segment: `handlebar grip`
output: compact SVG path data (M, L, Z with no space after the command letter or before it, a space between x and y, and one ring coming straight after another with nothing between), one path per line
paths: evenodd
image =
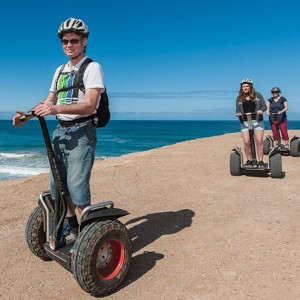
M20 122L23 122L27 120L27 116L25 115L21 117L20 118Z
M20 118L20 122L22 122L26 121L28 117L32 116L36 116L34 111L32 110L33 111L28 111L26 114L21 117Z

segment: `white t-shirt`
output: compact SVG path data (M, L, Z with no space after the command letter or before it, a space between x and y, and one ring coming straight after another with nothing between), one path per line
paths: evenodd
M101 66L96 62L91 62L87 67L84 73L83 77L83 81L85 89L96 88L100 88L101 90L97 104L97 108L100 102L101 94L105 89L103 72ZM74 66L70 68L70 63L67 63L62 71L63 73L67 73L61 75L59 79L58 85L59 89L63 86L71 86L74 78L75 73L79 70L80 66L87 57L86 55L79 63ZM85 95L80 89L78 92L78 98L72 97L73 89L65 92L59 92L58 97L57 105L70 105L83 102L85 101ZM70 121L79 118L84 117L89 115L62 114L57 115L58 119L66 121ZM50 89L50 92L55 93L56 91L56 84L57 78L61 69L63 64L56 69L52 82ZM93 112L96 113L96 110Z

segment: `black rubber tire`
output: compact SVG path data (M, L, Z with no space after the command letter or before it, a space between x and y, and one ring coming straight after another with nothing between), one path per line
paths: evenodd
M271 177L274 178L281 178L282 176L282 157L278 152L270 157L270 167Z
M271 144L270 146L270 141L268 139L264 139L263 144L263 153L264 155L268 155L270 152Z
M241 159L240 155L235 152L232 152L230 156L230 174L234 176L240 176L242 174L241 171Z
M290 152L291 156L296 157L300 156L300 140L298 139L291 141L290 146Z
M45 250L43 246L46 241L46 236L44 230L44 220L43 213L42 209L38 206L33 211L29 217L28 221L27 222L25 232L25 238L28 246L32 253L41 259L45 261L48 261L52 259L47 256L47 255Z
M74 251L71 258L71 265L74 276L81 288L92 295L97 297L106 295L116 290L125 277L129 269L132 253L132 243L127 229L123 224L116 220L105 220L103 221L95 222L88 225L84 228L74 246Z

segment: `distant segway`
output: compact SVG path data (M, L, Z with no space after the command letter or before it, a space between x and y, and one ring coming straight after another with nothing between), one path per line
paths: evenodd
M120 285L127 273L130 265L132 252L132 243L128 231L124 225L116 219L129 214L125 210L114 208L114 202L108 201L86 207L82 212L80 218L79 234L75 243L67 245L65 236L62 234L63 226L65 221L67 208L65 191L62 182L61 177L51 143L46 123L44 117L38 117L40 123L44 138L51 169L57 189L56 201L53 201L49 191L43 191L40 196L37 206L29 217L26 227L25 236L28 245L32 253L43 260L54 260L60 263L63 267L72 272L82 289L94 296L103 296L116 290ZM70 251L74 245L73 251Z
M271 135L267 135L263 142L263 150L265 155L268 155L271 149L275 147L278 152L283 155L290 155L294 157L296 157L300 156L300 142L299 137L295 136L290 140L290 142L289 147L286 147L286 146L282 144L282 140L279 126L278 115L277 113L272 113L272 114L276 128L278 138L278 142L275 146L275 141Z
M231 175L235 176L256 174L267 175L270 173L271 177L276 178L282 178L282 159L280 154L273 147L270 151L268 155L269 159L269 163L264 163L264 166L259 166L256 156L256 150L254 138L254 130L252 120L257 117L255 113L246 113L245 115L240 117L240 122L243 123L244 121L244 116L246 116L249 130L250 141L252 160L250 165L244 165L243 155L240 147L234 148L230 156L230 171Z

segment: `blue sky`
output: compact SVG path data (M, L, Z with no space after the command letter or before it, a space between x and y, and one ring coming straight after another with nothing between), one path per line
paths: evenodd
M87 54L102 65L111 103L112 119L185 119L189 120L208 119L234 119L235 101L241 79L248 76L254 80L256 90L262 93L266 100L270 97L270 89L274 86L280 86L290 105L288 115L290 119L300 119L300 101L297 90L300 84L300 34L299 17L300 5L299 1L255 1L244 2L238 1L166 0L138 1L134 0L122 1L43 1L4 1L0 11L2 27L0 54L2 91L0 99L2 112L28 109L47 96L54 70L66 60L56 33L60 23L69 17L81 18L89 25L90 35L88 43Z

